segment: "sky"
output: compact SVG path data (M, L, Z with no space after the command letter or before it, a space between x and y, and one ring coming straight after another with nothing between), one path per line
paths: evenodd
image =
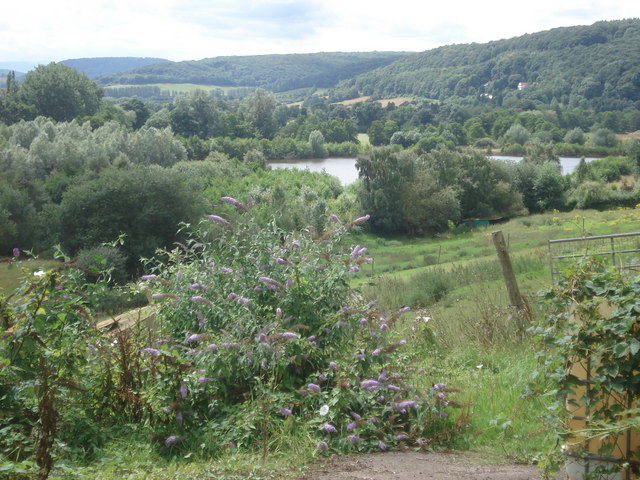
M481 43L565 26L589 25L597 21L640 17L640 2L635 0L385 0L137 0L8 0L3 3L0 15L0 68L9 68L6 64L32 66L75 58L117 56L157 57L175 61L200 59L218 56L293 53L375 51L422 51L448 44L461 43Z

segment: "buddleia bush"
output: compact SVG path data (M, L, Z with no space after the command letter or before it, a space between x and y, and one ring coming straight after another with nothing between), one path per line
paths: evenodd
M149 273L142 278L158 308L155 319L157 333L144 348L144 401L153 420L154 437L164 452L205 450L210 453L230 447L273 448L274 440L284 431L294 431L322 451L345 451L389 448L400 443L426 446L432 442L447 443L464 423L464 418L457 423L447 413L456 404L449 399L450 389L438 383L423 391L409 385L405 341L394 336L394 326L408 308L392 313L378 312L373 301L367 305L349 285L350 274L369 261L364 246L345 246L347 230L368 220L366 216L344 224L332 215L333 230L316 240L309 231L285 232L273 224L263 229L251 218L251 208L234 199L221 198L237 210L224 215L210 214L197 226L184 225L188 240L164 255L167 261L147 264Z

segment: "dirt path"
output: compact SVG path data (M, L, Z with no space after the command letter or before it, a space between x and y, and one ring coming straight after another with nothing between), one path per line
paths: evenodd
M440 480L539 480L541 476L534 466L517 464L484 464L478 454L464 453L428 453L408 451L401 451L345 457L334 457L313 466L309 470L300 480L419 480L423 479ZM564 477L558 476L558 480Z

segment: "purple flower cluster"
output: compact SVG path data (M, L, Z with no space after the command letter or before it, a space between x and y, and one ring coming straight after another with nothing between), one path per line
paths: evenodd
M207 218L215 222L225 226L229 226L231 224L227 220L217 215L211 215L206 215Z
M232 205L244 211L247 211L248 209L246 205L232 197L224 196L219 199L224 202Z
M268 287L274 290L280 289L284 287L282 284L276 280L269 277L263 276L261 276L257 279L262 282Z
M284 407L280 407L279 412L281 416L286 417L291 416L292 414L292 410Z
M201 296L197 295L191 297L191 301L203 303L210 305L214 304L209 300Z
M323 425L322 430L323 431L326 433L337 433L337 430L335 426L328 422Z
M380 384L378 381L369 379L371 380L365 380L360 383L361 387L369 391L372 391L377 389L380 388Z

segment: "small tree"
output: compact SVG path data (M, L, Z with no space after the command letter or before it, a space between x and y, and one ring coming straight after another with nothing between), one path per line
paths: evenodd
M309 138L309 143L313 152L313 155L317 158L325 158L327 155L327 150L325 146L325 140L322 132L318 130L315 130L310 133Z
M41 65L27 74L20 90L20 96L24 103L34 105L40 115L50 117L58 121L70 121L77 117L93 115L99 108L103 94L102 88L92 81L85 75L72 68L62 64L51 63L45 66Z
M524 145L530 137L530 133L525 127L520 124L514 124L508 129L504 135L505 140L510 143L516 143L520 145Z
M583 131L579 126L573 129L568 131L565 135L563 139L564 143L574 144L578 144L583 145L586 139Z

